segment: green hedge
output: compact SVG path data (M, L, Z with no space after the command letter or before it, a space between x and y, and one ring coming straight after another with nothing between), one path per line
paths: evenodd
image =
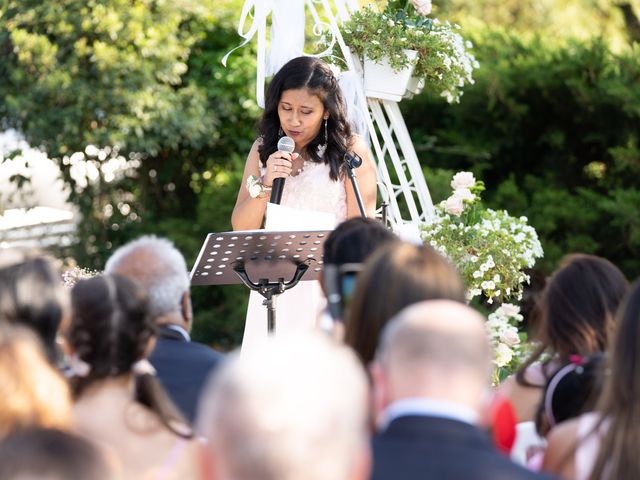
M465 92L460 104L452 106L427 93L401 106L436 201L449 194L442 171L470 170L487 183L486 201L492 208L504 208L516 215L526 215L541 237L546 255L538 266L548 272L555 268L560 257L569 252L581 251L607 257L621 267L631 279L640 275L640 194L637 187L640 170L640 57L638 48L623 55L612 55L605 42L597 40L590 43L568 43L560 47L547 47L539 38L526 42L506 34L493 33L475 39L476 53L481 65L476 75L476 84Z

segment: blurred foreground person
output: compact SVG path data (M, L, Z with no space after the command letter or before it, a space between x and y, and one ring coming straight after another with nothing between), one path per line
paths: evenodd
M609 337L614 330L617 309L628 288L628 283L622 272L608 260L593 255L573 254L565 257L548 282L542 294L541 305L540 345L522 365L516 375L509 377L501 386L501 393L509 398L516 410L519 422L533 421L547 382L558 369L571 363L572 356L587 357L596 353L605 352L608 347Z
M45 357L39 341L31 331L23 327L16 327L0 323L0 438L22 429L37 426L65 429L70 428L72 407L70 392L66 382L59 372L53 367Z
M609 355L610 371L605 374L605 384L596 410L559 425L551 431L543 465L544 469L567 479L586 480L640 479L640 461L638 457L638 447L640 443L640 378L638 374L640 370L640 281L635 282L619 312L617 325Z
M160 478L181 480L195 478L195 461L197 449L190 426L177 410L154 375L154 370L146 358L153 347L155 327L147 309L147 298L143 289L128 279L115 275L107 275L79 281L72 291L72 320L69 335L72 352L71 369L74 375L70 380L76 401L74 415L77 430L89 439L97 441L111 449L119 459L126 479Z
M478 427L486 411L492 367L492 356L483 317L466 305L448 300L434 300L415 304L402 311L385 327L372 369L374 385L374 400L379 420L379 432L373 440L373 480L416 480L430 479L467 480L482 479L500 480L544 478L512 463L507 457L495 450L487 433Z
M5 321L26 326L35 332L44 346L46 354L50 361L55 364L61 356L56 343L56 337L59 329L64 329L68 320L69 301L68 290L63 286L61 274L51 258L38 251L21 249L0 249L0 322Z
M317 331L304 334L286 334L266 340L255 348L233 356L217 375L201 401L202 408L198 426L208 439L208 445L203 447L202 468L204 480L363 480L368 478L370 461L366 424L366 377L356 358L350 350L333 342Z
M118 274L132 279L146 290L149 298L150 315L157 326L157 343L149 358L157 373L157 377L183 415L192 423L195 419L198 399L208 376L218 365L223 358L221 354L205 345L191 341L190 335L193 318L189 289L190 285L189 275L184 257L169 240L152 236L143 236L116 250L106 263L105 273Z
M426 300L443 299L465 302L465 292L463 282L454 266L434 249L428 245L418 246L405 242L393 242L378 249L367 261L359 277L350 305L346 328L345 342L356 350L364 365L368 365L373 359L382 329L391 318L404 308L414 303Z
M367 258L382 245L399 240L397 236L380 222L371 218L355 217L341 223L328 236L323 245L323 269L321 275L321 285L328 302L328 306L322 319L321 326L325 331L333 330L336 339L342 340L344 336L344 319L348 316L346 312L355 287L357 276L362 269Z
M0 480L115 480L119 478L115 472L115 468L109 464L102 452L94 445L84 438L61 430L41 428L32 428L14 433L0 442Z

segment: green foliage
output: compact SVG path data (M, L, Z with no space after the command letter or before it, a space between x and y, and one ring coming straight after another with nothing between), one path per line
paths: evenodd
M219 175L223 171L239 172L255 135L253 126L260 112L254 102L255 51L248 47L231 57L229 69L220 64L221 57L239 40L231 20L243 3L239 0L214 1L112 0L3 0L0 7L0 126L17 128L31 145L39 147L61 166L65 182L71 187L71 201L78 206L82 219L78 228L78 243L71 253L82 267L101 269L112 249L146 232L170 237L192 264L208 232L230 229L230 210L239 182L236 174ZM243 306L248 295L233 287L200 287L193 292L196 317L194 336L227 348L237 343L244 318ZM206 202L218 203L219 211Z
M550 46L539 39L525 41L513 35L490 33L475 40L481 67L476 76L477 84L468 89L460 105L448 106L434 95L425 94L402 106L409 129L417 143L425 146L419 152L422 161L433 171L442 168L472 171L487 182L486 201L490 207L507 209L513 215L525 215L536 229L542 241L545 257L540 266L547 271L554 269L561 256L572 251L581 251L605 256L615 262L632 278L640 274L640 233L637 215L640 197L637 187L637 175L640 168L637 127L640 123L640 57L637 50L618 55L613 54L602 40L586 43L568 42L562 47Z

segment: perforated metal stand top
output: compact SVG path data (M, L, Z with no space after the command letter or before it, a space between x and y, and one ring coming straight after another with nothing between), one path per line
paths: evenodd
M211 233L207 236L191 273L191 285L215 285L244 283L247 287L258 292L265 297L264 303L268 311L268 332L274 332L276 315L275 304L277 295L293 287L301 280L316 280L321 272L323 262L322 258L323 244L330 232L326 230L312 231L270 231L258 230Z

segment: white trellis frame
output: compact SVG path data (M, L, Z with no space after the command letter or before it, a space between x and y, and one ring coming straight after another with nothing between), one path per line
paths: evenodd
M340 24L348 18L358 7L357 0L246 0L243 10L243 17L240 23L239 34L248 42L254 33L258 32L258 89L264 88L264 63L265 53L264 49L266 26L270 12L277 8L288 9L297 1L297 7L306 6L313 21L313 34L318 35L328 35L330 46L323 52L315 55L323 56L329 53L337 41L349 70L360 80L356 84L356 92L360 105L366 105L361 113L366 123L378 172L379 188L382 198L389 203L389 219L393 227L397 228L408 223L417 224L429 219L434 215L433 203L411 139L397 102L365 97L363 81L363 69L358 58L354 56L344 42L340 30ZM254 14L253 24L246 35L242 30L247 14L252 10ZM305 53L303 44L299 49L298 55ZM257 99L262 99L263 91L257 93Z

